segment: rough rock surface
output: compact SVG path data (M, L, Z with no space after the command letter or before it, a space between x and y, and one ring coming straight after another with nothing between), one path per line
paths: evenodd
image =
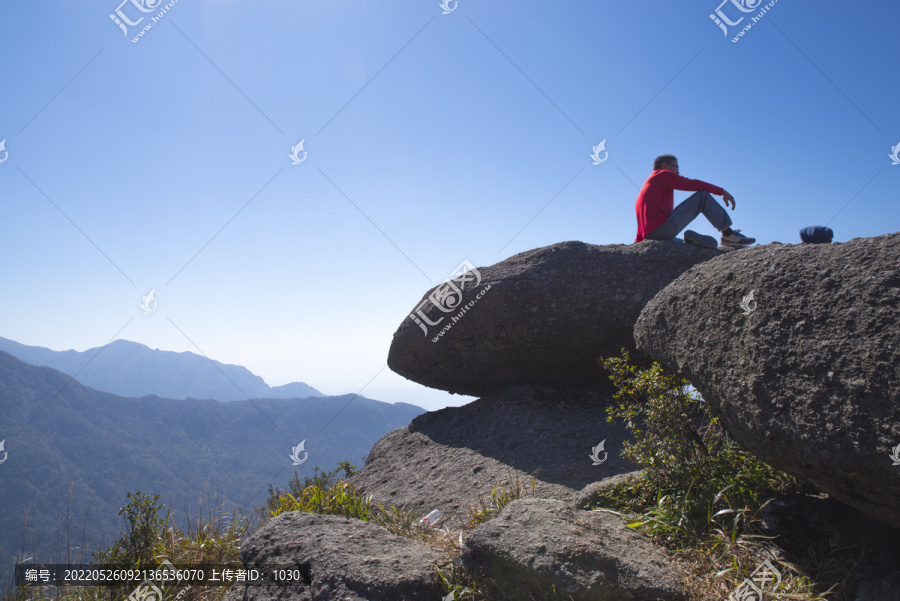
M632 472L624 473L608 477L598 482L591 483L582 489L577 495L574 502L575 509L587 509L602 501L604 495L604 491L610 487L615 485L628 483L629 478L633 482L637 480L643 472L642 470L637 470ZM602 503L599 507L603 507Z
M444 312L428 299L434 288L410 312L423 326L408 316L395 332L388 358L388 366L400 375L427 386L465 395L484 396L515 385L529 384L586 389L610 387L607 376L595 363L599 356L618 355L622 347L633 349L633 326L643 306L677 276L693 266L725 252L669 242L646 241L639 244L598 246L577 242L565 242L521 253L494 265L479 268L480 284L474 279L456 286L461 295L449 294L441 303L452 312ZM427 321L415 313L419 308ZM449 323L450 329L438 335Z
M894 526L900 526L900 469L889 456L900 441L900 233L828 245L769 245L740 250L698 265L680 277L648 303L635 326L635 337L639 350L688 378L721 416L731 435L765 462L807 480L838 499Z
M568 595L575 601L620 601L640 599L683 599L678 578L668 559L647 539L626 525L619 517L603 511L578 511L557 500L527 498L512 502L495 519L480 526L466 539L462 557L464 567L472 573L493 579L505 594L514 599L521 592L535 599L551 598L551 590Z
M900 573L893 576L866 583L858 589L855 601L897 601L900 597Z
M435 601L443 596L443 588L437 581L430 564L440 561L440 554L424 543L393 535L376 524L339 516L290 512L274 517L241 546L241 560L246 568L274 568L299 569L304 579L295 586L278 585L233 587L226 597L228 601L268 601L276 599L284 601L378 601L394 599Z
M446 520L440 524L456 527L469 523L471 508L478 506L479 495L489 499L491 490L503 481L515 480L530 483L528 475L539 469L534 495L572 501L583 487L604 477L634 470L634 466L619 455L627 431L617 423L607 423L605 409L610 397L596 392L559 391L546 388L525 386L477 400L461 407L450 407L416 417L408 427L394 430L374 445L362 470L350 480L352 484L382 504L415 509L422 515L438 508ZM597 455L604 462L595 466L590 458L591 450L605 440L605 450Z

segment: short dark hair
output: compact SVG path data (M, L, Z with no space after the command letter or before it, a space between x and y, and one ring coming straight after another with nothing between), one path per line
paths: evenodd
M656 170L661 169L663 164L672 164L677 162L677 158L673 155L669 154L664 154L657 157L654 162L653 168Z

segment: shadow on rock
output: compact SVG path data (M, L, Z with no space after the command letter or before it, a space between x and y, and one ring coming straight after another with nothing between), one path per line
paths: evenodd
M437 507L454 527L468 523L470 510L478 506L479 496L487 497L501 481L530 482L529 475L534 474L537 481L535 496L574 502L576 495L587 485L613 475L634 470L634 466L619 455L628 431L617 423L607 423L605 409L611 396L594 392L557 390L541 387L521 386L479 399L462 407L447 408L416 417L408 428L396 429L374 445L363 470L350 481L363 492L381 503L415 509L422 515ZM592 452L602 441L605 449L596 453L599 463L591 459Z

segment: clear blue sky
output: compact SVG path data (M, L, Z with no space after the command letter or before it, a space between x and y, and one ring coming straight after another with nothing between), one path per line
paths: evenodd
M445 16L437 0L410 2L179 0L136 43L131 40L165 5L143 14L139 0L82 3L8 0L0 3L0 32L4 55L0 72L0 199L0 335L29 345L82 350L122 337L165 350L201 352L214 359L246 366L274 386L300 379L331 395L361 391L373 399L410 401L431 409L468 400L428 391L384 369L393 332L428 288L444 280L464 259L482 267L529 249L571 239L600 244L631 243L635 234L634 200L658 153L677 154L683 175L723 186L736 197L735 226L765 242L798 242L801 226L829 223L837 241L898 231L900 169L887 157L900 141L896 55L900 5L895 3L780 0L734 44L732 37L767 5L753 1L627 2L622 0L450 2ZM145 19L125 33L108 17L118 9L130 20ZM736 25L726 35L708 16L718 9ZM152 288L159 308L144 317L138 304ZM592 166L591 147L606 139L607 161ZM301 139L307 156L298 166L287 156ZM694 229L713 234L705 222Z

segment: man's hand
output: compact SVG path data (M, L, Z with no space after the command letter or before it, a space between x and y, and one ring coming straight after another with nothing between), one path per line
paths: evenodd
M729 193L726 190L723 195L723 200L725 204L727 208L730 202L733 211L736 207L734 197Z

